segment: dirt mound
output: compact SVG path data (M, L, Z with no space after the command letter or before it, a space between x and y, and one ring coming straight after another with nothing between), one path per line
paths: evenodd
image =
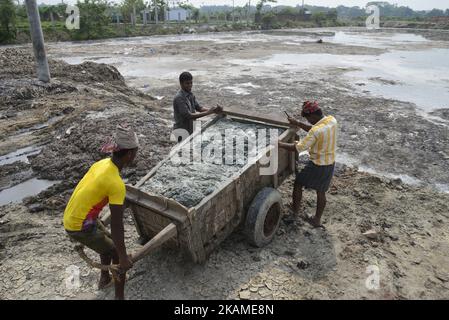
M171 125L170 116L167 112L153 112L160 108L160 102L148 95L127 86L122 75L112 66L90 62L85 62L79 65L71 65L62 61L50 59L49 62L52 79L50 83L44 83L35 79L35 65L31 49L9 48L0 50L0 155L37 144L44 145L40 154L28 158L30 165L17 162L6 167L0 166L0 172L7 174L0 182L4 189L31 177L62 181L47 190L25 200L30 210L34 212L46 209L63 209L74 186L94 162L107 156L99 152L101 146L114 131L117 125L126 122L135 127L140 137L142 146L135 165L124 172L124 176L130 183L134 183L162 158L172 144L168 139ZM26 174L22 172L26 166Z
M91 62L87 62L77 65L72 65L60 60L48 59L50 73L53 78L59 78L63 79L68 78L74 81L81 81L85 83L96 82L118 82L125 84L123 76L118 71L115 67L108 65ZM36 63L31 48L27 49L17 48L7 48L0 51L0 79L6 79L28 77L35 75L36 71Z

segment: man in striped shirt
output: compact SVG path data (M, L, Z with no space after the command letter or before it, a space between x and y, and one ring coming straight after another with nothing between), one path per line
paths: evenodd
M286 149L293 152L299 152L308 151L310 156L310 160L303 170L296 175L296 179L294 184L292 209L295 216L299 214L303 187L316 190L317 196L317 206L315 216L312 218L305 216L306 221L315 227L322 227L321 222L321 218L326 205L326 192L329 188L334 171L337 140L337 120L332 116L324 116L317 102L304 101L301 115L312 125L303 123L289 116L288 121L292 126L300 128L308 132L305 138L296 143L287 143L279 142L279 147Z

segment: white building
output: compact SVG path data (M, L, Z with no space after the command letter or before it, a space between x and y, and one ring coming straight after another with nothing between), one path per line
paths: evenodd
M187 10L180 8L171 8L167 13L167 20L172 21L185 21L189 18L190 12Z

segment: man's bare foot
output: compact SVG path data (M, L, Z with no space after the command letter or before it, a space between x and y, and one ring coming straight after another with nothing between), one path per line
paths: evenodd
M314 217L313 218L308 216L303 216L303 219L311 225L312 227L317 228L322 228L323 230L327 229L320 223L321 222Z
M100 290L102 290L110 286L113 282L112 278L109 274L106 276L102 274L99 281L98 288Z

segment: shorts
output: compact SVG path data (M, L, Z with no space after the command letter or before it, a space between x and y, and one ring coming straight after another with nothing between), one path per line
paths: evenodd
M114 244L107 230L101 221L97 221L97 223L87 230L79 231L70 231L66 230L70 238L82 244L96 252L101 255L110 255L114 252L115 248Z
M296 175L296 179L295 183L299 184L303 186L308 189L313 189L319 192L326 192L329 188L333 175L334 171L335 163L331 165L318 166L311 161L309 161L305 167Z

